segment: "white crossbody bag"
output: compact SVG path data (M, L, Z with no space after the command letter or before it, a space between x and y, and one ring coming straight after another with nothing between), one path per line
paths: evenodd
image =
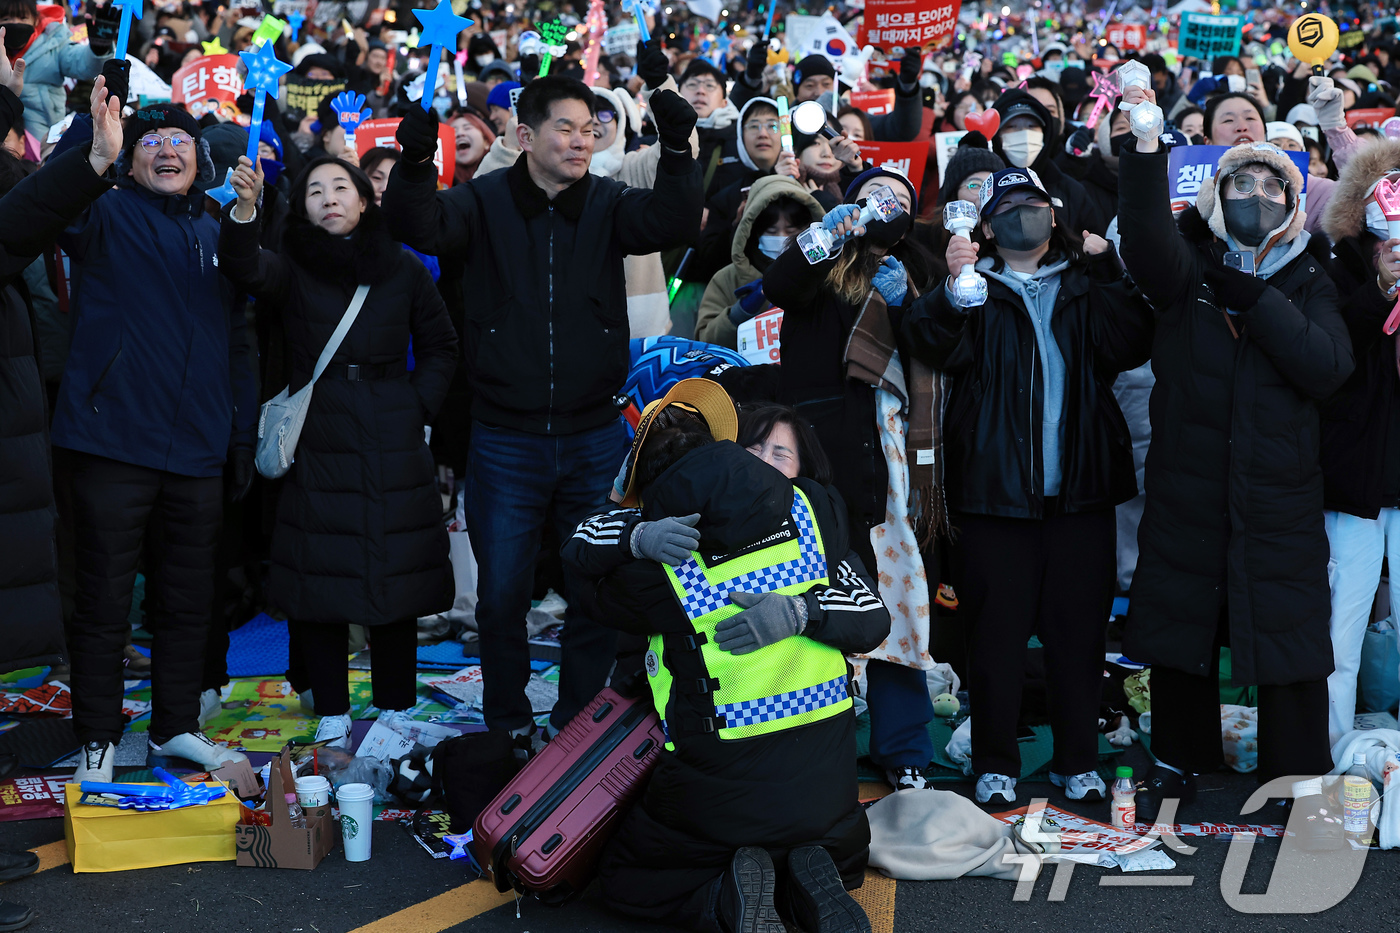
M259 473L270 480L284 476L294 461L295 450L305 421L315 383L329 364L358 315L369 292L369 285L359 285L346 311L318 359L311 380L295 394L289 394L289 386L262 406L259 419L255 464Z

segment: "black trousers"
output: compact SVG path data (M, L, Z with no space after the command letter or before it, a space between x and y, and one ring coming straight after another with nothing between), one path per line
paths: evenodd
M70 632L74 730L81 741L118 742L124 729L122 653L129 634L128 620L136 572L144 543L146 550L147 627L152 631L152 715L149 734L162 740L197 730L204 650L213 594L215 553L222 514L223 486L221 477L199 478L183 476L56 447L55 463L68 487L75 556L75 607Z
M321 623L290 621L289 628L292 640L300 649L300 658L305 667L305 675L313 694L316 712L320 716L342 715L350 711L348 680L348 623ZM374 705L382 710L403 710L416 704L416 658L417 638L416 619L369 627L371 678Z
M1002 773L1017 779L1021 770L1017 734L1028 639L1037 634L1044 645L1050 721L1054 740L1053 772L1070 775L1096 769L1098 761L1098 723L1106 628L1114 593L1116 524L1112 509L1029 520L963 514L957 521L963 560L962 580L957 586L960 614L971 631L972 756L974 773Z
M1159 665L1151 669L1152 728L1152 753L1157 759L1187 773L1209 773L1223 766L1219 688L1219 646L1215 648L1208 675L1195 675ZM1327 680L1320 680L1284 685L1258 685L1258 778L1261 783L1289 774L1310 777L1327 774L1333 767L1329 744Z

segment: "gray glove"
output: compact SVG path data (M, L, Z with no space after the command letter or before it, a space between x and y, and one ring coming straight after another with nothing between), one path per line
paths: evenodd
M685 563L699 544L700 534L694 527L701 516L696 513L678 518L669 517L656 521L639 523L631 533L630 546L634 557L653 560L675 566Z
M793 635L801 634L805 629L807 618L807 606L804 599L773 593L757 594L734 592L730 594L731 602L743 608L743 611L720 622L716 629L716 644L721 650L738 655L750 653Z
M1339 129L1346 126L1343 93L1329 77L1316 76L1309 78L1309 89L1306 101L1313 106L1318 115L1319 125L1323 130L1332 129Z

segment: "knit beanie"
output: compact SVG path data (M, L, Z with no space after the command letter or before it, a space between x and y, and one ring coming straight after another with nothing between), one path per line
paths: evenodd
M140 138L151 132L164 127L170 127L187 133L198 142L202 137L202 129L198 121L181 106L170 103L154 103L143 107L135 112L127 122L124 140L124 148L129 152Z
M807 79L814 76L826 76L835 79L835 70L831 61L823 55L814 53L804 56L794 69L793 88L799 87Z
M994 172L1007 167L1003 159L986 147L985 137L975 131L971 131L963 137L957 149L947 163L944 174L944 182L939 192L939 204L945 204L957 198L959 188L970 175L980 171Z

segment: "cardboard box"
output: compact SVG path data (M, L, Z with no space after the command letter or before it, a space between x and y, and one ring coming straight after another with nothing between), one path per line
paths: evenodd
M339 839L339 824L333 819L330 806L305 809L307 827L303 829L292 827L283 788L282 770L277 759L273 761L267 795L267 808L271 815L271 825L238 823L235 828L237 865L246 867L312 869L336 846ZM290 769L290 749L283 749L280 760Z
M68 858L75 872L98 872L127 870L205 861L229 861L235 859L234 829L239 815L239 802L232 793L203 805L163 811L140 811L78 804L81 794L78 784L66 784L65 790L64 824ZM205 786L219 786L217 782L210 782Z

